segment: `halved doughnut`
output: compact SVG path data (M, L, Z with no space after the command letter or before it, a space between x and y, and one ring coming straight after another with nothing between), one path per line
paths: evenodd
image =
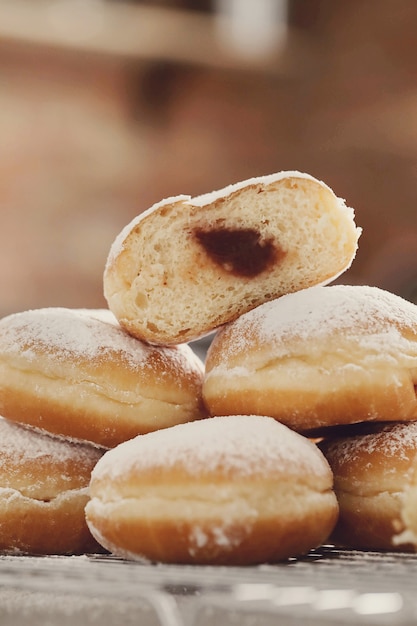
M354 212L323 183L308 175L297 172L281 172L273 175L250 179L215 192L194 198L179 196L162 201L141 214L123 229L111 247L104 273L104 293L109 306L123 327L135 337L154 343L173 344L196 339L264 302L285 294L317 284L328 283L347 269L355 257L360 230L355 225Z

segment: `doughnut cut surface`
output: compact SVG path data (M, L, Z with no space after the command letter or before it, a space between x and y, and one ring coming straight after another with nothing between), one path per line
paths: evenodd
M219 191L194 198L179 196L162 201L140 215L124 228L112 245L104 272L104 293L109 306L123 327L133 336L153 343L174 344L198 338L264 302L287 293L318 284L329 282L348 268L355 257L360 230L355 225L353 211L324 184L310 176L296 172L282 172L277 174L247 180Z

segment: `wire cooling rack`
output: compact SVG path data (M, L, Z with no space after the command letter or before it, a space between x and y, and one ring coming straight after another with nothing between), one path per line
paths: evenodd
M388 624L392 626L417 623L417 555L406 553L388 553L345 551L325 546L299 559L292 559L282 564L251 567L231 567L156 565L125 561L108 555L88 555L77 557L41 557L7 556L0 557L0 591L17 590L37 594L52 594L58 597L88 598L107 601L106 618L111 619L112 599L138 612L134 623L144 626L266 626L280 624L325 624L329 625L368 624ZM62 624L58 604L54 610L54 622L50 616L48 624ZM84 623L78 615L77 625L88 624L88 603ZM100 624L106 626L106 620L101 619Z

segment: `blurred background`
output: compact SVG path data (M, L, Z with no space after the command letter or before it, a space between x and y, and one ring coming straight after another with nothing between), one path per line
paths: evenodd
M168 195L205 193L243 179L287 169L306 171L326 182L356 210L357 223L364 228L356 260L339 282L377 285L417 302L417 56L416 52L417 2L413 0L179 0L131 2L104 0L0 0L0 315L41 306L103 307L102 274L110 245L121 229L136 215Z

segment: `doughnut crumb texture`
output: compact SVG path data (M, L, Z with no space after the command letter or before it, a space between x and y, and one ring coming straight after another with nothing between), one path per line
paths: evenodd
M164 430L139 436L107 452L93 470L90 487L91 499L86 508L86 519L92 534L104 548L124 558L169 563L243 565L278 561L307 552L325 541L336 523L338 508L332 486L333 478L327 461L314 443L268 417L254 416L228 416L187 423Z
M264 304L246 313L217 332L207 354L203 394L210 415L227 415L245 412L271 416L297 431L306 433L319 432L329 427L367 421L405 421L417 419L417 305L376 287L352 285L314 286Z
M58 436L92 443L100 447L110 448L139 434L204 417L206 412L202 402L203 364L188 345L170 346L151 346L128 335L120 326L112 313L106 310L72 309L51 307L12 314L0 320L0 413L8 419L32 426Z
M135 337L156 344L176 344L196 339L268 300L317 284L327 284L349 268L355 256L360 232L354 221L354 212L323 183L308 175L297 172L281 172L273 175L250 179L218 191L193 198L181 196L166 199L141 214L125 227L115 240L109 253L103 277L104 293L109 307L124 328Z

